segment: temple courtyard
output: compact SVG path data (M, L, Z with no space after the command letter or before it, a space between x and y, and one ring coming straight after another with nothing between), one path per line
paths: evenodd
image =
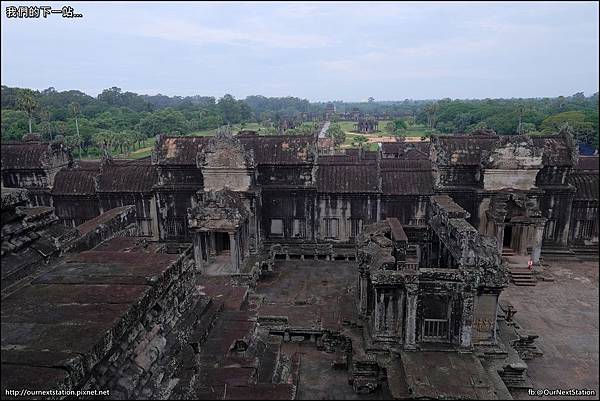
M599 274L597 261L550 260L546 262L549 266L544 269L543 275L555 281L538 281L535 287L518 287L511 283L502 293L501 301L510 302L517 311L515 318L523 328L540 336L536 341L544 356L526 361L529 367L528 371L534 389L588 389L596 391L596 396L588 399L598 399L599 331L599 289L598 284ZM531 397L526 394L513 394L514 398L531 399L544 399L536 396ZM550 399L558 397L545 397Z

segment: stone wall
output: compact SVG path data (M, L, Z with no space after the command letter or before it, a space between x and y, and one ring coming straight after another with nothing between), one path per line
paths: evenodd
M77 252L92 248L101 242L119 234L136 235L137 231L136 220L136 208L132 205L120 207L112 209L101 215L84 223L76 228L80 235L80 237L64 244L62 248L62 253L71 252Z
M209 301L208 297L201 296L194 285L194 272L190 248L171 265L164 276L157 281L155 290L138 304L137 313L133 313L121 322L126 328L121 336L113 341L113 346L95 366L83 385L82 389L99 389L110 390L110 399L167 399L178 381L173 376L182 365L192 363L194 351L191 345L187 341L195 328L195 324Z

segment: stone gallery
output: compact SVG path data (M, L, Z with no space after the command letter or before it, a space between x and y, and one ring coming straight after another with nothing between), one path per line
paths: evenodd
M538 267L549 257L598 256L598 156L579 156L572 136L566 131L547 136L499 135L486 130L467 135L437 136L417 142L383 142L377 152L354 149L332 152L311 135L269 135L221 130L214 136L158 136L151 158L75 161L69 148L59 142L45 143L34 135L2 145L2 395L13 389L76 391L89 398L96 398L94 391L108 391L107 399L398 399L411 398L510 399L531 388L527 360L542 357L534 334L515 322L513 306L498 301L511 276L517 284L520 272L510 272L502 256L522 257ZM370 121L363 121L361 132L377 129Z

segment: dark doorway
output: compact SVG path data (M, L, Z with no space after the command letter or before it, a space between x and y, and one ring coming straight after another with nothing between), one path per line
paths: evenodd
M227 233L217 232L213 235L215 235L215 240L216 252L217 254L228 253L230 252L230 241L229 234Z
M508 248L512 247L511 246L512 240L512 226L508 225L506 225L504 229L503 246L503 247Z

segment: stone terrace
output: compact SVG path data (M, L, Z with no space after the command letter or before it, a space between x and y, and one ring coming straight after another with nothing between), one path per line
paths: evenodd
M145 305L151 305L167 284L183 266L180 255L162 254L151 254L131 249L127 252L106 250L100 248L70 256L55 267L5 298L2 303L2 394L5 389L21 388L25 382L28 389L74 388L90 372L90 368L107 354L114 342L126 333L132 323L138 321Z
M527 361L529 374L534 389L590 389L596 391L596 397L589 397L598 399L599 324L598 307L598 262L581 262L549 260L550 267L544 273L555 281L539 281L535 287L527 287L526 291L512 284L507 286L500 299L513 305L517 312L515 316L521 326L539 335L537 343L544 356ZM539 397L529 397L525 394L515 394L515 398L526 398L544 399Z

